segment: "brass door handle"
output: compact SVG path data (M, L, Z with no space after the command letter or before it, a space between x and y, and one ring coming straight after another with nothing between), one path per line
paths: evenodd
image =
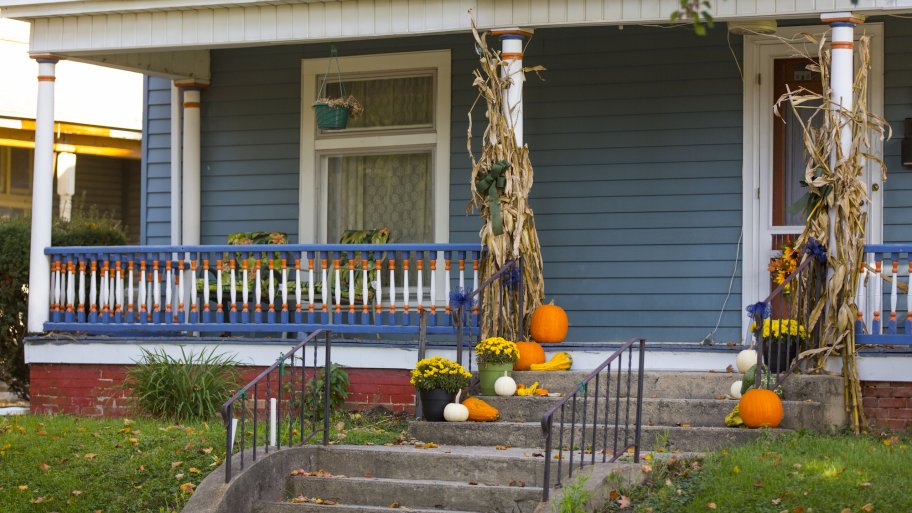
M876 192L877 191L879 191L880 187L881 186L877 183L873 183L875 184L872 184L872 190Z

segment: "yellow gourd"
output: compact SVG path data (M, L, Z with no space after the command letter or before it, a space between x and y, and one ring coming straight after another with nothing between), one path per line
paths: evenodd
M548 362L540 364L534 364L530 366L530 371L550 371L569 370L572 364L572 358L567 352L559 352L552 357Z
M527 387L521 384L517 386L516 395L519 396L531 396L535 394L539 386L539 382L534 382L531 386Z
M499 411L482 400L474 397L471 397L464 400L462 404L468 408L469 414L468 421L485 422L496 421L499 415Z

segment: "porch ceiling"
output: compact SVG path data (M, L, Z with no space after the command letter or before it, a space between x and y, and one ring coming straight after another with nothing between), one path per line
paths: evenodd
M678 0L355 0L317 2L286 0L273 1L223 0L147 0L126 2L109 0L66 1L54 0L0 0L3 16L32 22L31 52L76 56L95 62L141 70L150 63L132 63L110 56L119 52L167 52L232 47L460 32L470 29L468 9L473 9L482 28L513 26L549 27L597 24L646 24L667 23L671 12L680 5ZM813 18L824 12L847 10L869 15L912 11L912 0L859 0L856 6L849 0L759 0L748 2L736 0L713 0L711 11L719 21L758 18Z

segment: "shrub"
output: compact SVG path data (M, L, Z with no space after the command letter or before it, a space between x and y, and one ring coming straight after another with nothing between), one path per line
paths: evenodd
M319 367L311 377L306 380L304 394L304 407L305 415L309 417L315 411L317 420L322 420L324 411L325 367ZM348 374L342 366L333 363L330 368L330 408L331 414L342 411L349 394L348 389L350 383ZM286 382L283 389L286 395L292 398L293 408L298 409L301 405L301 392L293 382Z
M215 353L215 348L197 353L185 353L182 347L180 359L167 354L163 348L152 351L142 349L143 356L139 362L128 370L124 387L129 390L138 410L154 417L180 422L209 420L218 412L221 406L239 386L238 362L232 356Z
M27 217L0 218L0 379L8 384L11 390L24 398L28 398L28 368L24 361L24 349L23 338L26 334L29 268L30 233L31 220ZM85 211L76 209L73 213L71 222L56 220L52 227L52 246L109 246L126 244L126 235L119 222L92 209Z

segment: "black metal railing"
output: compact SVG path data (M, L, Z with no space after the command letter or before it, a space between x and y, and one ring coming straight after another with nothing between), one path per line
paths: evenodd
M251 460L256 461L261 438L265 454L282 448L284 435L287 447L295 446L295 436L299 445L307 443L318 433L322 432L324 446L329 444L331 364L331 342L330 331L319 330L310 334L281 356L270 366L223 404L221 411L226 430L225 482L231 482L234 450L238 446L240 470L244 470L248 436L247 417L252 417L251 444ZM322 380L322 401L319 394L318 340L322 334L325 349L322 369L324 373ZM307 364L306 349L313 347L311 364ZM235 406L239 406L239 419L235 418ZM272 411L272 401L275 400L275 415L273 420ZM264 427L266 431L262 434L258 431ZM283 425L287 427L283 435Z
M456 335L456 353L457 363L462 364L466 320L474 311L474 317L479 319L480 328L478 332L479 340L484 332L489 336L502 336L510 340L525 340L524 333L523 275L522 257L518 259L506 261L499 270L487 278L474 290L467 294L475 303L471 306L464 303L459 305L453 312ZM492 303L492 316L477 315L479 310L483 311L485 301ZM466 308L472 308L473 312L467 312Z
M548 501L550 491L552 458L557 461L556 486L561 486L563 475L563 461L567 460L567 477L572 478L577 457L579 458L577 470L588 464L595 464L597 454L601 454L601 462L613 462L633 448L633 460L639 463L640 451L645 349L645 339L635 338L626 342L564 397L542 417L541 424L545 438L543 492L543 500ZM636 347L638 354L635 395L631 393L633 374L633 354ZM557 454L552 457L555 415L559 421L557 448ZM635 398L634 424L630 422L631 398ZM565 444L565 437L569 437L569 444ZM626 369L623 363L626 354Z
M762 365L756 365L754 388L775 389L804 363L801 353L809 349L819 347L823 323L826 315L826 308L819 305L825 292L826 264L809 254L786 279L773 290L765 300L753 307L751 314L753 321L750 331L755 340L758 360ZM769 378L762 378L766 369L769 373Z

